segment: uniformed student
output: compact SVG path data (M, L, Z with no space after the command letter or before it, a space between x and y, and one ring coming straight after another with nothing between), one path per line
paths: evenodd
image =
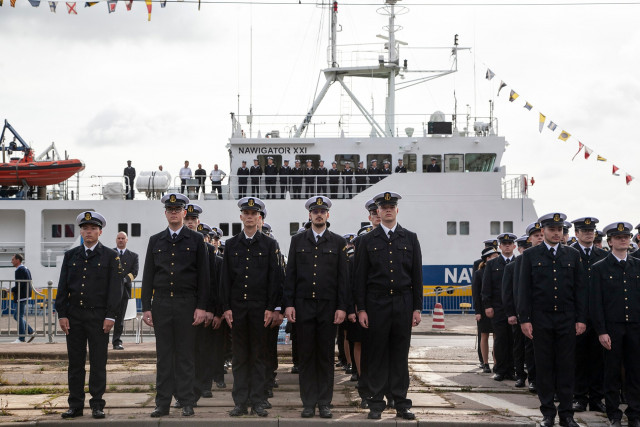
M147 249L143 274L142 291L142 301L143 321L148 325L153 327L156 340L157 363L155 408L150 416L157 417L168 415L172 394L181 403L183 416L192 416L195 399L193 391L195 374L194 353L196 334L196 326L204 322L209 301L210 271L207 250L201 234L184 226L183 222L186 212L185 207L190 200L182 194L168 193L160 200L164 205L168 228L150 237Z
M364 162L360 161L358 167L355 171L356 194L364 191L367 187L367 170L364 166Z
M496 362L494 368L495 374L493 379L497 381L510 380L515 380L514 374L513 349L513 333L505 312L502 300L502 283L506 265L515 260L514 254L516 235L511 233L501 233L497 238L501 256L487 262L484 270L482 284L482 300L486 316L492 320L494 343L494 351Z
M231 353L230 336L230 330L227 323L221 317L220 326L214 329L214 341L212 375L217 388L226 388L225 377L224 379L225 369L225 355ZM216 271L218 275L218 306L215 313L222 313L222 307L219 292L221 280L222 266L223 260L222 255L219 249L221 245L221 238L224 236L223 231L216 227L211 227L211 244L214 249L215 257Z
M331 199L319 195L310 198L305 204L311 223L311 228L302 233L294 235L291 240L286 273L283 302L287 319L294 323L298 334L300 396L303 404L302 418L314 417L316 405L322 418L331 418L332 414L329 406L332 402L334 375L334 348L335 325L342 323L345 319L348 299L348 271L345 239L327 229Z
M368 218L371 223L372 227L375 228L380 225L381 219L378 209L378 204L372 199L365 203L365 208L369 214Z
M410 411L412 401L406 397L409 384L408 357L412 327L420 324L422 305L422 257L419 243L416 234L400 226L397 222L398 209L397 204L401 196L394 192L383 192L374 197L378 205L381 222L380 226L363 236L356 249L355 273L356 289L356 299L359 321L363 327L369 329L367 348L368 382L371 394L369 419L380 419L385 406L383 397L387 386L395 402L397 416L407 419L415 419L415 415Z
M591 411L606 412L606 408L603 402L604 394L604 351L593 328L590 317L587 322L586 332L576 338L576 351L575 380L573 408L575 412L582 412L588 409ZM578 241L571 246L579 251L585 272L584 282L589 284L592 267L595 263L607 256L607 252L593 246L596 224L600 221L594 217L584 217L571 221L575 227L575 234Z
M561 239L561 243L564 245L567 245L570 239L569 234L569 229L571 229L573 225L571 222L565 221L564 220L563 231L563 235Z
M345 166L342 172L344 186L344 190L345 198L350 199L353 197L353 179L354 171L351 167L350 162L345 162Z
M68 399L69 409L61 415L64 419L83 416L84 401L85 367L88 344L90 369L89 380L90 405L93 418L101 419L105 417L103 395L106 388L106 368L109 338L109 333L113 326L120 305L122 290L121 268L117 252L102 245L99 239L107 220L97 212L86 211L78 215L76 222L80 227L83 244L70 250L65 253L58 284L55 307L58 314L60 327L65 334L69 361L68 372L69 395Z
M242 160L242 166L237 170L238 188L238 194L240 199L246 196L247 186L248 180L247 176L250 175L250 170L246 166L246 160Z
M602 244L604 236L604 233L601 231L596 229L595 234L594 242L594 246L600 249L606 250L606 248L603 248L603 244Z
M349 271L349 303L347 313L347 319L340 325L344 325L346 337L345 348L348 343L348 351L351 357L352 363L352 375L349 381L358 381L361 371L361 354L363 333L363 329L357 319L357 311L355 307L355 299L353 294L354 290L353 283L353 279L355 272L354 267L355 245L353 242L357 235L353 233L343 235L347 243L347 251Z
M290 180L292 187L292 199L300 199L301 195L303 170L300 168L301 164L300 160L295 160L295 165L293 169L292 167L291 173L292 177Z
M593 265L590 286L590 312L593 325L602 346L605 350L605 364L604 381L606 412L611 426L621 427L622 412L619 408L621 383L621 369L624 365L627 407L625 411L629 427L640 427L640 371L637 359L640 349L640 260L627 255L627 250L632 232L632 224L625 222L615 222L603 228L611 252L602 260Z
M398 159L398 164L395 169L395 173L407 173L406 165L405 167L403 164L403 159Z
M370 161L371 166L367 169L367 174L369 179L369 183L370 185L374 185L375 184L381 180L381 171L378 167L376 158Z
M587 308L587 286L583 280L584 275L581 258L577 250L560 244L566 215L559 213L550 213L539 218L544 237L544 243L526 250L522 255L520 274L518 281L517 310L522 332L529 338L533 340L536 366L536 385L539 399L541 403L540 409L543 416L541 427L553 426L556 414L560 416L560 426L578 427L573 417L572 401L574 384L575 336L583 333L586 328ZM554 403L554 393L560 402L557 409Z
M479 347L481 354L481 361L483 373L491 373L491 369L489 366L489 336L493 331L493 326L490 318L487 317L482 300L481 289L482 291L482 281L486 262L499 256L501 254L492 246L482 249L480 265L479 263L478 269L472 272L472 295L475 312L475 318L477 322L478 332L480 334L479 343ZM494 362L495 365L495 357Z
M284 163L280 168L278 172L280 185L280 199L284 199L289 188L289 180L288 176L291 175L291 168L289 165L289 160L285 158Z
M259 198L247 197L238 201L243 229L240 233L227 240L225 246L221 287L221 297L225 319L232 331L233 373L234 381L232 395L235 406L229 413L232 417L247 414L248 405L252 406L251 413L267 417L268 413L264 407L265 396L265 370L263 353L265 348L265 328L269 327L273 320L275 308L281 305L278 300L281 276L279 262L279 254L276 241L257 231L260 213L264 208L264 204Z
M325 195L327 194L327 177L328 171L324 164L324 160L319 160L319 166L316 170L317 180L317 187L316 194Z
M387 175L391 175L392 173L392 171L390 167L390 163L388 160L384 160L382 169L380 172L383 176L380 177L381 180L385 178L386 178Z
M125 350L120 339L123 329L124 321L123 321L130 297L136 298L132 293L132 283L138 275L139 265L139 259L138 254L127 249L128 235L124 232L119 232L116 237L116 248L114 248L119 255L122 272L123 291L120 305L113 330L113 337L112 344L114 350Z
M260 187L263 171L258 159L253 160L254 165L250 167L251 185L251 193L253 197L259 197L260 193Z
M311 195L315 193L316 177L316 169L312 165L312 160L308 159L306 162L306 167L303 173L305 176L304 180L305 184L305 197L307 198L311 197Z
M427 166L427 170L425 170L429 173L437 173L441 172L441 168L439 164L437 164L437 158L435 157L431 157L430 159L431 163Z
M329 198L333 199L337 198L338 194L339 183L340 177L340 171L337 167L337 162L333 160L332 164L332 168L328 170L329 180Z
M267 159L267 164L264 169L265 179L266 198L271 199L276 198L276 184L278 171L277 167L274 163L273 157L269 156Z

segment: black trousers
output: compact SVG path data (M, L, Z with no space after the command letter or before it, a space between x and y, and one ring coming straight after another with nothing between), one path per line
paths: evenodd
M336 328L336 338L338 353L338 361L342 363L342 364L346 364L347 361L345 352L344 341L344 332L345 330L343 326L344 322Z
M518 378L527 379L527 374L525 370L526 355L525 350L525 344L526 336L523 334L519 323L511 326L512 331L513 343L513 362L515 369L516 377Z
M352 181L349 179L347 179L344 190L345 195L344 199L345 198L351 199L353 195L353 190Z
M286 195L287 189L287 184L281 184L280 187L280 199L284 199Z
M264 302L256 301L237 302L233 301L231 305L233 316L232 341L233 360L232 365L234 381L232 395L235 404L245 406L259 404L265 400L265 370L264 359L265 339L266 335L264 325Z
M536 382L536 371L535 354L534 350L533 341L525 336L524 347L525 345L525 360L527 367L527 375L530 385L532 382Z
M300 199L301 197L302 185L300 184L293 184L291 188L292 194L292 198L295 199Z
M252 181L251 190L251 196L260 198L259 197L260 195L260 187L259 183L255 184Z
M592 326L588 324L586 332L581 335L576 337L576 352L575 379L574 400L583 404L601 402L604 396L604 356L605 350L600 343L599 339Z
M109 334L104 334L103 327L106 311L105 309L85 309L75 308L69 311L68 317L70 329L66 339L69 363L68 372L69 395L68 400L69 408L83 408L85 396L84 388L86 372L85 368L88 343L90 368L89 381L89 391L92 396L89 403L91 408L103 409L106 403L102 398L106 388L106 367L108 351Z
M272 199L276 198L276 185L274 184L267 184L265 187L267 192L266 197L268 199Z
M222 192L221 181L212 181L212 193L216 194L215 193L217 192L218 199L221 200L222 198ZM204 192L204 183L203 185L203 194ZM245 189L246 191L246 186Z
M184 405L191 405L195 402L193 392L194 386L195 366L194 362L196 327L192 326L196 301L196 297L172 297L157 296L153 298L152 311L156 341L157 363L156 385L157 393L155 401L157 407L169 408L173 393L176 399Z
M295 367L299 365L299 357L298 348L297 343L298 345L297 334L297 329L296 324L293 324L292 327L290 335L290 339L292 348L292 363Z
M320 184L320 182L317 186L317 194L322 195L327 195L327 185L325 184Z
M499 320L492 319L494 342L494 351L496 362L494 369L496 374L507 375L511 375L514 371L513 348L513 337L512 326L508 324L508 322L506 318Z
M311 407L330 404L332 400L334 379L334 362L336 327L333 322L336 308L336 301L303 299L298 299L295 304L299 359L299 379L301 400L304 407Z
M217 330L213 330L213 346L212 369L212 379L216 382L224 382L225 346L225 334L228 333L228 326L223 319L221 326Z
M533 315L533 340L536 368L536 384L538 396L541 404L540 409L543 416L555 416L557 412L561 417L573 416L572 402L574 385L575 341L575 314L571 312L541 312L535 311ZM557 410L554 401L554 392L558 396L559 403Z
M640 419L640 367L638 363L638 355L640 351L640 323L607 323L606 328L611 340L611 350L605 352L604 360L605 366L604 377L605 401L608 418L621 420L622 412L619 408L621 383L621 367L624 366L625 372L625 383L626 387L625 394L628 406L625 412L629 420Z
M330 184L329 189L330 189L330 193L329 197L333 199L336 199L338 196L338 188L339 188L338 184Z
M194 327L196 331L195 348L195 367L194 390L194 400L198 401L201 396L203 391L210 391L212 387L213 376L214 342L214 330L209 326L199 325Z
M368 384L368 358L367 351L369 330L363 328L362 332L361 349L360 367L360 371L357 384L357 388L359 396L363 399L368 399L372 396Z
M305 194L306 198L309 198L313 196L315 192L314 188L316 187L312 184L306 184L305 187Z
M247 184L239 184L238 189L239 187L238 193L239 199L246 197L247 188Z
M123 331L124 321L124 316L126 312L127 307L130 293L125 287L123 290L122 298L118 312L115 318L115 323L113 329L113 337L112 342L114 346L122 344L121 336Z
M392 296L368 294L366 303L369 322L368 341L366 347L367 369L367 381L371 395L369 406L371 410L383 411L386 406L384 399L386 391L394 399L396 409L409 409L412 405L411 400L406 398L409 383L408 356L411 338L412 306L412 297L410 292L396 293Z
M275 382L278 367L277 346L279 327L272 327L270 326L265 329L265 345L266 345L264 353L265 359L265 391L273 389Z

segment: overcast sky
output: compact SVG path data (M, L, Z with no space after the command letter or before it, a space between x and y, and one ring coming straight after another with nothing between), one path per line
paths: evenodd
M237 112L240 94L240 115L246 116L250 100L250 61L253 57L253 114L295 114L299 123L314 97L320 69L326 67L327 15L312 2L292 1L290 5L201 4L170 2L164 10L154 2L151 22L147 22L145 2L136 1L129 13L121 0L115 13L108 15L106 1L88 9L78 2L78 16L68 15L63 1L52 14L46 2L33 9L26 0L18 0L14 10L6 0L0 11L0 119L7 119L39 153L51 142L87 164L85 175L118 175L129 158L138 171L155 170L160 163L175 176L186 158L195 167L200 162L209 171L215 162L228 172L228 156L225 146L231 131L230 111ZM468 104L474 115L488 116L488 100L494 98L500 133L510 142L503 160L509 174L525 173L536 178L530 193L539 214L561 210L572 218L593 214L606 224L620 219L637 224L640 198L640 138L636 129L640 112L640 32L637 25L640 5L490 6L431 6L419 1L401 1L411 12L397 18L404 28L396 37L410 44L399 54L414 69L442 68L450 63L448 51L429 51L430 63L420 63L421 46L451 47L454 34L459 34L460 46L472 48L459 54L459 73L398 93L398 113L429 113L439 110L452 114L454 89L458 99L458 114L464 114ZM375 13L378 2L352 0L340 3L339 18L342 30L338 44L383 43L374 36L382 33L387 19ZM382 84L356 82L361 102L381 113L385 90ZM337 90L323 105L322 113L345 111ZM538 111L559 125L555 133L538 131ZM581 154L572 162L579 140L595 151L588 162ZM556 139L563 128L573 135L566 143ZM522 95L513 104L507 101L510 88ZM483 78L488 66L497 74L491 83ZM624 184L625 171L637 178L630 186ZM614 162L623 173L619 178L610 174ZM500 79L510 85L495 97ZM535 107L530 113L522 107L527 100ZM340 57L341 66L348 65L352 56ZM596 162L597 153L610 161ZM253 55L249 46L253 27Z

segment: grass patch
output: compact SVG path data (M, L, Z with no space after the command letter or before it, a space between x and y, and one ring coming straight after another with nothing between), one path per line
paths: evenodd
M5 399L0 399L0 416L11 416L12 414L7 410L8 406L8 401L3 400Z
M68 390L65 388L41 387L28 387L24 388L9 388L2 390L2 394L19 395L26 395L49 394L57 394L66 393Z

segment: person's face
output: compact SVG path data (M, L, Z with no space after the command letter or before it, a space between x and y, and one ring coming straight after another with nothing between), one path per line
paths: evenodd
M348 163L346 163L345 166L346 169L350 169L350 164Z
M359 164L360 169L361 168L363 167L363 163L361 161Z
M309 218L314 226L318 228L321 228L325 226L329 217L329 211L326 209L319 208L309 211Z
M398 165L401 166L402 166L403 162L402 160L398 160Z
M387 169L391 166L388 164L384 164L384 168Z
M499 246L500 250L506 257L510 257L512 255L515 248L515 244L513 243L500 243Z
M190 217L185 217L184 221L184 225L188 228L192 230L196 231L197 227L200 222L199 218L194 218L196 217L188 216Z
M116 240L116 244L118 249L125 249L128 241L127 235L125 233L121 232L117 234Z
M216 238L212 238L211 241L211 243L217 250L220 246L220 239Z
M320 161L322 162L319 162L319 166L322 167L324 167L324 162Z
M246 162L242 162L242 167L246 167Z
M163 166L161 165L159 165L159 170L162 171L163 170Z
M98 242L99 237L102 233L102 229L98 226L93 224L83 224L81 227L81 235L83 239L86 246L92 246Z
M564 229L563 232L563 234L561 239L561 243L564 244L566 244L569 239L570 238L568 233L564 233Z
M631 236L629 235L615 235L608 238L608 243L612 250L619 252L625 251L629 248L630 244Z
M131 166L131 161L127 161L127 165L130 166Z
M548 226L541 229L544 236L544 239L549 245L554 246L562 241L563 235L563 226Z
M295 162L295 167L299 167L300 166L300 162L298 161Z
M333 169L336 169L337 168L337 164L333 163L332 166Z
M371 223L374 227L376 227L380 224L381 220L381 218L379 214L377 209L375 210L371 210L370 209L368 218Z
M268 159L268 164L271 165L273 164L273 160L272 159Z
M185 163L185 167L188 167L189 165L189 161L185 161L184 165Z
M306 163L307 167L311 167L312 166L312 162L308 162Z
M587 246L587 247L592 245L595 238L595 230L593 229L576 229L576 237L581 245L583 246Z
M13 267L17 267L21 264L20 260L17 259L14 254L14 256L11 258L11 262L13 266Z
M202 165L200 164L198 164L198 168L201 169L202 167Z
M600 249L604 248L603 247L603 244L601 239L600 241L596 242L594 240L594 246Z
M214 170L218 170L218 165L216 164L214 164Z
M538 230L530 234L529 239L533 245L531 246L536 246L541 243L544 239L544 235L542 231L543 230Z
M378 211L381 221L386 222L391 222L395 221L398 213L398 209L397 206L388 204L383 204L379 206Z
M259 163L258 160L254 160L254 166L258 166Z
M372 166L373 168L377 167L377 162L373 161L375 162L372 162Z
M289 166L289 162L287 161L285 161L284 164L284 166Z
M261 218L260 214L255 210L242 210L240 216L240 220L242 221L244 228L250 228L258 226L258 222Z
M526 247L522 246L517 246L517 251L518 249L519 254L521 254L525 251Z
M169 225L175 228L182 226L184 217L186 212L183 207L169 207L165 208L165 215L168 221Z

